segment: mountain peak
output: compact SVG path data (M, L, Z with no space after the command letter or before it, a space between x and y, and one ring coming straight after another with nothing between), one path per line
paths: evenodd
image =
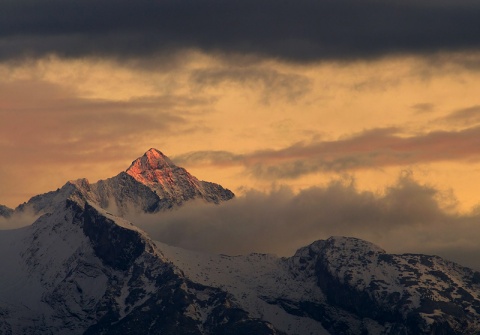
M68 182L60 189L33 197L26 203L18 206L16 210L23 212L28 209L35 213L48 213L54 211L58 203L62 203L67 199L89 202L123 215L133 210L143 212L151 213L181 205L186 201L198 198L217 204L223 201L229 200L235 196L231 191L217 184L199 180L183 168L176 165L165 155L159 150L151 148L133 162L127 170L114 177L91 184L85 179L73 180ZM3 208L0 204L0 217L9 215L10 210Z
M199 197L204 199L209 202L219 203L217 202L231 199L235 194L217 184L200 181L183 168L175 165L170 159L157 149L151 148L141 157L134 161L126 171L126 173L142 184L154 191L158 197L164 201L167 199L170 204L175 204L180 205L183 201Z
M158 171L171 170L177 166L165 155L160 151L151 147L142 157L137 158L125 172L130 175L138 181L145 184L150 184L151 182L158 181Z
M127 170L127 174L129 171L136 172L142 172L165 168L166 167L175 167L175 164L165 155L160 151L156 149L151 148L141 157L132 162L131 166Z

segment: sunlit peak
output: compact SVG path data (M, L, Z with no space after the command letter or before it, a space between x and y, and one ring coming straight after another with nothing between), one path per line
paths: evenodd
M154 182L158 182L163 179L160 175L163 175L166 171L164 170L170 170L176 166L171 160L160 151L154 148L151 148L141 157L132 162L131 166L127 170L126 172L137 180L145 184L148 184ZM158 173L160 169L163 173Z

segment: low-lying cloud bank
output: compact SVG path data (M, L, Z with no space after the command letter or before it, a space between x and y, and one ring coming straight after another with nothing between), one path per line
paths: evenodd
M480 270L480 247L478 243L480 236L480 213L461 214L454 212L454 199L445 200L445 195L431 186L418 184L410 175L405 174L381 195L358 190L353 182L335 181L324 187L313 187L294 194L289 188L279 188L268 193L252 191L219 206L209 206L199 203L189 204L175 211L153 215L145 215L129 218L137 225L149 233L153 239L181 247L203 251L236 255L254 252L275 253L284 256L292 255L296 249L319 239L324 239L334 235L355 236L375 243L390 252L406 252L436 254Z
M153 214L131 215L128 219L149 234L152 239L183 248L201 251L234 255L258 252L290 256L299 248L315 241L337 235L358 237L374 243L391 253L417 253L436 254L464 265L480 270L480 210L475 209L469 213L463 214L456 211L456 200L452 194L440 191L434 187L418 183L410 173L403 173L396 184L386 188L382 194L358 190L353 179L332 181L326 186L309 188L296 193L287 187L281 187L265 193L253 190L220 205L213 205L202 202L191 202L175 210ZM14 229L29 225L38 217L27 213L18 213L8 218L0 217L0 229Z

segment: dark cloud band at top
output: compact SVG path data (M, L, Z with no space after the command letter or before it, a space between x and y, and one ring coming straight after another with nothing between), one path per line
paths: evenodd
M480 46L480 26L478 22L480 3L468 0L415 1L411 0L380 1L376 0L307 0L285 1L261 0L141 0L135 2L124 0L86 0L79 2L55 0L38 1L30 0L7 0L0 3L0 59L13 59L23 55L37 57L52 53L69 57L100 56L120 58L143 57L174 52L192 48L210 52L250 54L296 61L312 61L330 59L353 59L379 57L385 55L409 53L427 53L445 51L478 50Z

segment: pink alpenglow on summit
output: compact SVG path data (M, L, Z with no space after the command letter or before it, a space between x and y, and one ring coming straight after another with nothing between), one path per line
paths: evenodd
M162 199L169 199L171 202L179 205L185 201L196 198L201 198L207 201L216 203L233 198L234 194L230 191L216 184L199 180L183 168L175 165L170 159L157 149L151 148L141 157L135 160L127 170L126 173L153 191Z
M126 172L138 181L144 184L163 183L165 180L165 176L169 173L171 174L173 168L177 168L173 162L159 150L151 148L141 157L135 160L127 170Z

